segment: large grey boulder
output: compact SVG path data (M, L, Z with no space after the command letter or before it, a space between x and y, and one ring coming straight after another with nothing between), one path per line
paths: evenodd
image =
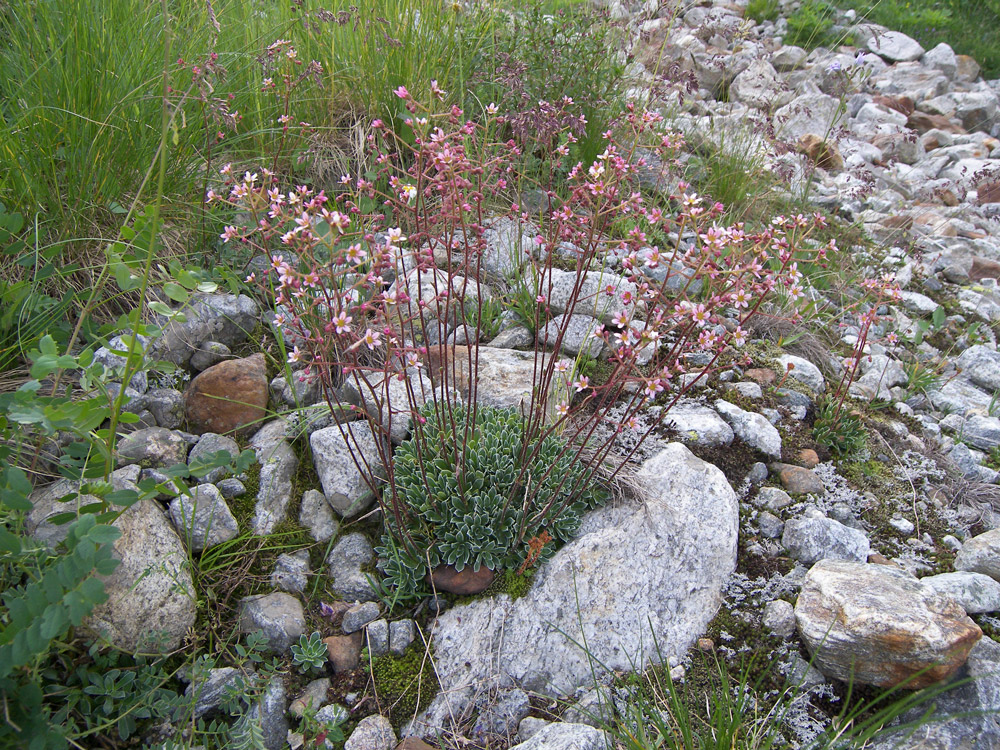
M327 500L333 509L343 517L352 517L367 510L375 500L375 496L366 478L366 472L375 472L381 463L377 439L367 421L359 421L343 425L337 425L319 430L313 433L310 438L314 464Z
M186 366L202 342L213 341L232 347L244 341L259 322L259 307L253 299L245 295L220 294L194 295L189 306L184 309L184 323L177 320L169 321L157 315L156 323L162 326L161 336L154 340L150 349L153 356L180 366Z
M964 571L981 573L989 576L995 580L1000 581L1000 529L993 529L970 539L965 542L957 554L953 565L957 571Z
M795 610L799 632L817 667L827 676L863 684L892 687L905 681L909 689L923 687L947 678L963 665L969 652L982 635L982 631L952 598L938 594L907 573L893 566L824 560L812 567L805 577Z
M626 307L621 296L628 291L634 298L637 292L637 286L620 275L609 272L588 272L578 286L578 275L574 272L551 269L551 276L546 275L540 282L541 289L540 294L546 297L548 305L554 314L567 313L588 315L607 325L611 325L613 317ZM570 311L569 307L571 303L575 303Z
M118 648L133 652L151 649L166 652L176 650L195 621L195 592L183 543L164 513L155 501L147 499L136 503L124 511L114 523L122 535L114 544L114 554L121 561L117 569L104 580L108 600L94 609L84 623L84 631L105 637Z
M644 503L599 509L587 515L578 538L564 547L540 569L530 593L514 602L504 595L454 607L439 617L432 633L441 692L413 730L424 735L444 725L450 715L458 716L472 698L474 685L515 686L553 696L566 695L608 670L634 671L659 660L683 656L716 612L722 600L722 587L735 566L739 505L722 472L697 458L683 445L674 443L643 464L636 477Z

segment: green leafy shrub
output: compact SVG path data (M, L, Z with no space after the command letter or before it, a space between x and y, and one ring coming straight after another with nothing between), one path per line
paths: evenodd
M606 495L573 459L576 453L566 449L566 443L551 431L526 438L526 422L514 411L479 406L468 435L462 434L466 418L465 406L452 406L452 413L426 406L420 414L426 422L397 449L394 460L395 487L406 510L401 527L390 514L379 552L387 560L385 572L401 598L423 590L423 579L429 569L442 564L454 565L459 572L469 565L476 571L484 566L492 570L515 569L533 554L530 541L547 531L555 541L569 540L578 527L583 513L605 501Z
M827 448L836 458L842 458L861 451L866 445L866 431L859 416L840 407L836 399L827 399L821 406L813 426L813 436L817 443Z

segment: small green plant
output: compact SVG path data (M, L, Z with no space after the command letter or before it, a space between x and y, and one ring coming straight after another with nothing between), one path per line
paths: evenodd
M928 332L935 333L943 329L946 324L947 314L943 306L939 305L932 314L930 321L924 320L920 320L916 321L916 328L913 333L912 341L915 346L919 346L923 341Z
M773 21L777 19L779 10L777 0L750 0L745 9L744 16L753 20L759 24L765 21Z
M813 426L813 436L817 443L827 448L836 458L843 458L863 450L866 445L866 433L863 423L857 414L839 408L835 399L829 398L819 407L818 414Z
M604 502L607 494L588 480L589 472L572 460L573 452L566 449L565 442L550 430L525 442L526 422L514 411L480 406L472 422L466 422L465 406L453 406L451 412L430 405L421 411L422 428L398 448L394 458L396 489L407 513L397 520L389 516L380 554L387 559L385 572L401 597L406 598L423 590L426 572L444 563L462 571L467 565L477 571L483 566L495 571L517 569L531 554L535 560L552 552L551 546L535 552L529 542L547 532L554 540L567 541L577 529L584 511ZM455 434L467 423L472 434Z
M298 644L293 644L290 648L292 655L292 660L295 665L304 671L313 670L321 670L327 662L328 655L326 647L319 632L314 631L310 636L301 635Z
M787 18L788 30L784 38L784 43L811 49L818 47L833 47L849 41L833 32L835 7L821 0L804 0L799 10Z
M940 387L943 377L939 367L932 367L920 361L915 361L911 363L903 363L903 369L907 377L907 388L914 393L926 393Z

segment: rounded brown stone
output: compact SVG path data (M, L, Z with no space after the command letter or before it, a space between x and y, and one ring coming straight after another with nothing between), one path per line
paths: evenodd
M268 399L268 385L264 355L259 353L244 359L223 361L205 370L192 380L185 394L185 413L189 429L197 434L209 432L220 434L251 431L265 418Z
M746 371L745 376L754 381L762 385L771 385L776 381L777 377L773 370L764 368L754 368Z
M706 637L698 638L696 645L698 649L705 652L709 652L714 650L715 646L714 641L710 638Z
M363 637L361 631L350 635L340 636L331 636L323 639L328 651L328 660L336 674L353 671L359 664Z
M451 565L440 565L429 574L429 579L436 590L461 595L470 595L480 593L486 589L494 581L494 572L482 566L476 573L471 566L467 566L460 572Z
M418 737L406 737L396 746L395 750L437 750L433 747Z
M801 449L796 455L798 462L804 467L808 469L814 469L820 462L819 457L815 450L809 449Z
M787 492L794 494L823 494L825 490L823 483L813 471L802 467L785 464L780 464L776 467L782 485Z

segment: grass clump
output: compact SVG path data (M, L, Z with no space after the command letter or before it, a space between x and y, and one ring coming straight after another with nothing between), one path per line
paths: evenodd
M744 11L744 16L753 20L759 24L765 21L775 21L779 15L778 0L750 0Z
M834 14L836 10L833 6L823 0L805 0L797 11L787 18L788 28L783 40L786 45L794 45L809 49L820 47L835 47L841 44L849 44L851 39L834 30Z

